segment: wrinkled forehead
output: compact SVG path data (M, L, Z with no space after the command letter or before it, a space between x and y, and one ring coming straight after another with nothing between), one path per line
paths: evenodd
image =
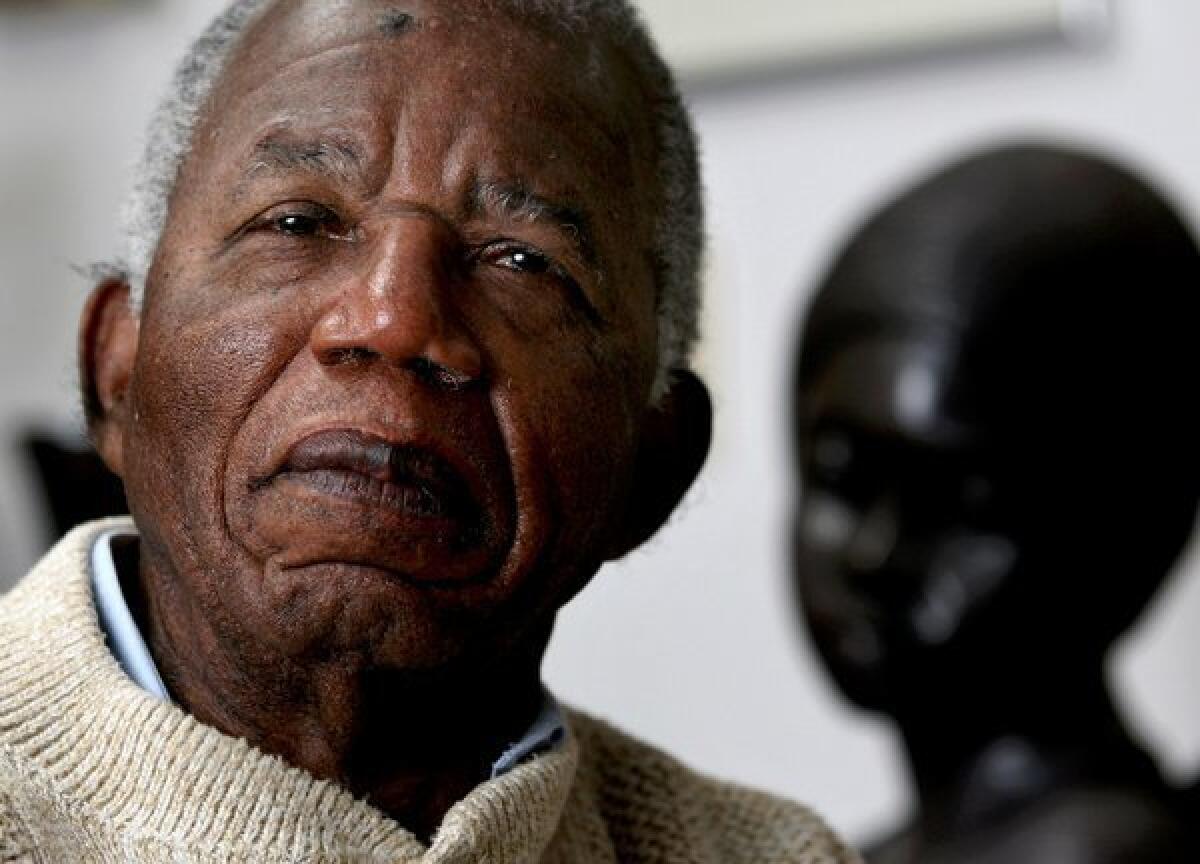
M266 64L287 63L289 56L314 54L371 39L391 44L439 42L443 47L465 39L476 43L481 61L490 57L510 55L525 42L550 52L570 41L572 50L602 50L603 34L590 27L583 29L572 28L548 13L540 13L517 0L489 0L480 3L451 0L276 0L260 15L242 40L241 60L260 59Z
M543 34L555 29L563 33L579 30L569 25L565 13L557 16L554 11L559 4L524 0L272 0L257 19L247 40L264 37L285 44L329 45L370 36L394 38L420 30L433 31L469 27L492 29L507 22L520 25L522 29L539 28ZM581 35L592 38L591 32Z
M298 65L317 58L345 55L347 65L358 64L357 75L364 87L381 89L389 85L412 85L427 77L439 77L441 86L526 95L527 100L553 112L571 104L581 108L593 125L613 138L631 138L643 145L650 144L652 118L633 66L601 21L592 16L582 19L587 25L536 9L532 3L510 0L281 0L270 5L244 36L218 88L229 95L263 86ZM377 55L391 50L395 58L423 58L427 61L452 60L458 75L447 75L448 69L415 63L387 69L367 62L362 55L373 51Z
M575 199L596 221L596 234L609 234L610 246L634 236L643 250L650 249L662 192L656 169L658 156L653 113L631 53L611 38L606 25L587 16L586 26L542 12L528 12L521 0L467 3L456 0L284 0L269 6L250 28L231 57L197 132L185 176L202 188L233 186L237 179L222 173L274 130L291 129L313 137L353 138L377 177L399 167L402 174L410 157L427 169L440 158L448 179L487 175L552 196Z

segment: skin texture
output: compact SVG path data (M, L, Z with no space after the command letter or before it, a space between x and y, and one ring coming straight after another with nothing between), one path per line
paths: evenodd
M1052 148L1013 146L968 157L909 190L871 217L838 258L808 314L796 373L794 439L802 488L791 529L795 582L807 631L837 685L856 705L891 716L902 734L920 801L915 819L868 856L877 862L1194 861L1177 799L1119 720L1104 683L1104 655L1158 587L1191 531L1200 485L1190 398L1195 343L1185 328L1200 315L1200 252L1178 218L1145 183L1101 159Z
M474 3L287 2L278 4L253 26L218 85L178 180L140 321L128 313L128 287L112 281L98 287L84 315L80 347L98 449L123 480L141 536L141 599L152 649L173 696L198 718L354 790L427 839L448 807L486 776L492 760L529 724L540 702L539 664L557 612L606 560L622 555L657 529L694 478L707 452L710 409L703 385L685 371L662 403L649 404L656 359L655 292L648 255L655 191L646 108L617 51L589 33L572 35Z

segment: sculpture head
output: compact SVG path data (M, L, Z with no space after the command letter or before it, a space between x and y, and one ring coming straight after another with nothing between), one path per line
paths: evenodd
M1129 626L1166 574L1190 534L1200 492L1200 430L1192 403L1197 360L1193 330L1200 318L1200 253L1177 213L1145 182L1105 159L1051 147L1013 146L973 155L927 178L877 211L842 249L817 292L804 325L794 382L794 436L802 484L792 537L796 579L810 633L839 686L860 705L898 714L959 693L966 700L985 688L999 699L1060 679L1067 669L1098 675L1108 645Z

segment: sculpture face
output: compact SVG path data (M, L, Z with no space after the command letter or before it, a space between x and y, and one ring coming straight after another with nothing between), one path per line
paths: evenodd
M253 28L220 85L181 176L151 276L113 457L125 480L149 564L171 574L178 599L229 645L243 646L247 669L271 656L358 655L372 664L413 670L487 658L544 633L554 613L618 547L656 364L655 284L649 266L654 162L647 111L621 65L595 44L548 38L533 25L470 4L426 3L399 19L388 4L279 3ZM582 56L608 64L604 88L598 86Z
M1191 410L1184 407L1194 360L1184 322L1196 320L1198 252L1185 227L1154 190L1118 167L1092 157L1046 148L1012 146L970 157L917 184L874 214L842 250L809 311L798 355L794 416L801 491L793 532L795 573L810 631L840 685L861 704L895 713L907 702L914 722L936 694L958 692L995 714L1014 693L1038 688L1050 698L1066 679L1099 678L1104 654L1157 588L1191 530L1200 486Z
M933 682L945 685L975 674L966 653L1017 573L1025 530L1006 508L1006 496L1017 482L1002 446L971 411L970 384L956 364L958 351L950 340L898 330L895 336L855 342L832 358L799 396L797 445L804 485L793 525L794 570L809 631L835 679L850 698L867 707L888 708L898 692L915 696Z
M1165 402L1180 371L1156 359L1170 374L1149 382L1120 367L1120 356L1087 331L1091 310L1029 278L1010 289L1000 283L973 304L967 292L953 293L958 325L932 324L897 307L878 307L868 334L828 349L795 393L801 493L793 527L794 569L806 624L836 681L853 701L886 712L917 710L940 692L972 693L972 700L1001 699L1005 688L1052 690L1063 675L1098 674L1107 647L1138 613L1178 551L1178 530L1170 521L1195 511L1173 497L1190 482L1158 474L1179 453L1177 433L1143 421L1147 405L1158 415L1175 410ZM1147 329L1137 328L1124 345L1145 358L1160 350ZM1093 332L1115 338L1118 331L1109 324ZM1187 477L1189 456L1177 463Z

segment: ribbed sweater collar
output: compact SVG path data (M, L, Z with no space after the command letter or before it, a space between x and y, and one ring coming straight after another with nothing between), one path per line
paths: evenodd
M38 774L41 781L99 822L112 824L123 836L151 838L218 854L222 847L240 855L249 848L302 860L385 862L392 864L484 861L495 864L537 861L555 832L573 781L579 757L576 735L569 735L566 746L521 765L505 776L479 786L448 813L429 849L394 820L337 785L321 780L199 722L178 707L152 698L127 678L108 649L98 625L88 574L88 555L95 538L104 531L129 526L128 520L110 520L84 526L69 534L0 605L0 743Z

